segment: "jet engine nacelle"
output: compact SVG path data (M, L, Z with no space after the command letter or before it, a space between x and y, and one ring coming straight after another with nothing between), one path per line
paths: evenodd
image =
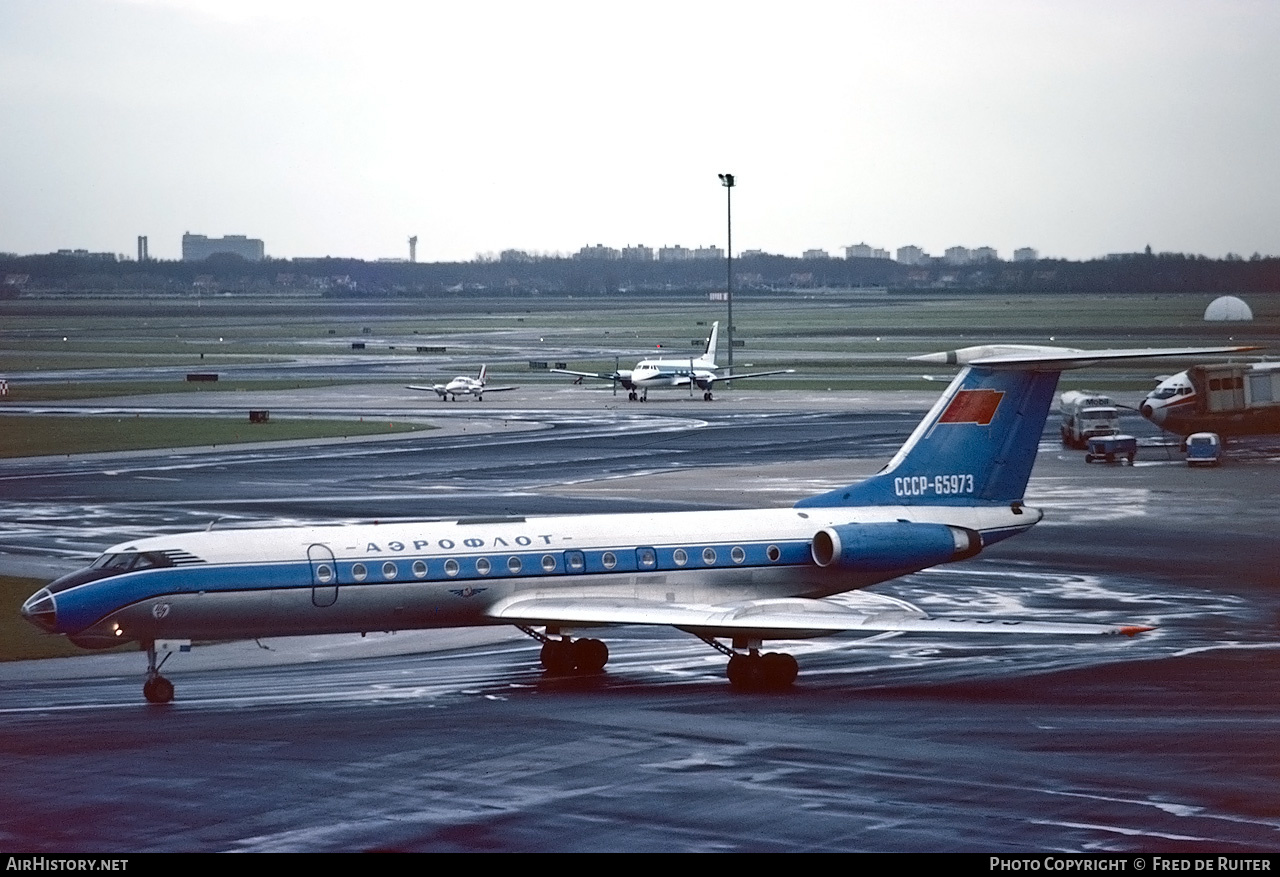
M926 568L937 564L961 560L977 555L982 549L981 533L968 528L940 524L892 522L838 525L822 529L812 538L811 551L814 562L821 567L836 566L840 568L864 572L876 572Z

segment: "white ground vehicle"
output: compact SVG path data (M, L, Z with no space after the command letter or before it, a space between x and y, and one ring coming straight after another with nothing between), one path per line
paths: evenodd
M1064 445L1075 448L1085 448L1089 438L1117 434L1119 430L1119 412L1110 398L1102 394L1090 391L1073 391L1062 393L1059 402L1059 409L1062 415L1061 436Z

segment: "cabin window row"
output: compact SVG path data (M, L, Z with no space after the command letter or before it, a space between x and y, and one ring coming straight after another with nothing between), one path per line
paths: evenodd
M745 547L740 546L666 549L660 550L646 547L623 551L569 551L536 555L512 555L503 560L484 556L473 558L450 558L430 564L422 560L396 562L388 560L379 565L359 562L350 565L348 581L359 583L374 580L395 581L412 575L415 579L468 577L475 576L633 571L743 565L750 560L754 563L776 563L783 559L783 550L776 545ZM332 584L335 580L334 564L322 562L312 568L317 584Z

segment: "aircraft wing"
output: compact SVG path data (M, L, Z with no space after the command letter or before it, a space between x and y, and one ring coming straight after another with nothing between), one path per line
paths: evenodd
M759 372L726 374L720 375L704 379L709 383L713 383L717 381L737 380L783 374L791 374L795 373L795 369L782 369Z
M556 373L588 378L610 381L619 381L623 379L623 375L618 372L603 373L595 372L584 372L565 369L554 368L547 370L551 373Z
M767 599L715 605L682 604L626 598L594 597L585 598L531 597L512 599L495 605L488 612L491 618L523 624L582 625L637 624L670 626L714 636L768 634L770 638L787 638L785 634L828 633L851 631L888 632L1020 633L1070 635L1133 635L1153 628L1144 625L1049 622L995 618L935 617L896 606L889 611L861 611L823 600L800 598Z
M487 386L481 389L483 393L490 393L508 391L518 389L518 386L492 387Z
M407 385L406 388L411 390L429 392L434 392L440 395L444 395L444 389L443 385L431 386L425 386Z

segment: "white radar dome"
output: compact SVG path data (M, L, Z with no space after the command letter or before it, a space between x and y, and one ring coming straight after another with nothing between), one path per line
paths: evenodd
M1207 321L1253 321L1252 311L1246 302L1236 296L1221 296L1210 303L1205 311L1203 319Z

